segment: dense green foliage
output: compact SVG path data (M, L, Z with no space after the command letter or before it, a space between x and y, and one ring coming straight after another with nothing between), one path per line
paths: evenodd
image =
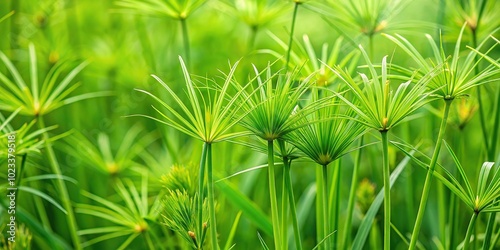
M493 0L110 0L95 1L56 0L0 1L0 202L0 249L401 249L500 249L500 152L500 2Z

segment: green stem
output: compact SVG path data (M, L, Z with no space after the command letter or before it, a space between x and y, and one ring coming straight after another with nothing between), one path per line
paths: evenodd
M213 250L218 250L219 248L218 242L217 239L217 230L216 223L215 208L214 193L214 189L212 161L212 146L211 144L207 144L207 161L208 193L209 206L210 226L209 225L210 230L212 247Z
M153 250L157 249L153 243L151 238L147 232L146 231L143 235L144 238L146 242L147 246L149 250Z
M495 161L495 157L496 149L498 141L498 133L500 125L500 87L497 91L496 100L497 103L495 115L493 131L491 141L490 147L488 153L488 161ZM491 213L489 216L486 228L484 241L483 242L483 249L489 249L491 243L491 239L496 219L496 213Z
M198 218L197 230L196 235L200 235L201 237L203 230L203 211L204 189L205 169L207 154L207 149L209 146L209 144L204 142L200 161L199 173L198 186L199 191L198 192L198 202L197 206ZM202 242L201 239L200 242Z
M19 186L21 182L23 172L27 157L27 153L21 156L21 163L17 172L16 178L15 181L15 187L19 187ZM18 191L15 191L15 200L18 200Z
M147 28L146 24L142 18L143 17L136 16L134 22L139 36L139 40L143 53L142 53L145 60L148 64L152 70L157 71L156 65L155 54L152 49L152 45Z
M390 198L390 170L388 156L388 138L387 134L388 130L381 131L383 151L383 172L384 194L384 250L390 250L390 229L391 231L390 222L391 217Z
M286 61L285 68L288 69L292 47L293 41L293 36L295 27L296 17L298 12L298 8L300 4L300 2L298 1L294 1L294 8L292 20L290 35L289 40L288 48L286 57Z
M412 235L410 244L409 249L411 250L415 249L424 215L425 210L429 194L431 183L433 178L433 174L437 161L444 136L446 128L450 107L452 103L453 99L444 99L445 103L444 112L440 127L436 144L426 176L425 180L418 212Z
M284 167L282 172L283 176L282 186L282 190L281 219L281 233L282 237L281 238L282 242L281 245L283 249L288 249L288 241L287 235L288 235L287 231L288 227L287 223L288 205L288 189L286 184L286 180L285 167ZM288 161L287 157L284 157L283 160L284 165L286 164L285 161Z
M285 159L287 157L284 157L283 162L284 160L285 174L285 181L286 187L288 190L288 197L289 205L292 217L292 223L294 234L294 238L297 250L302 250L302 243L300 233L300 229L298 225L298 220L295 202L293 191L293 187L291 181L290 166L291 168L291 160Z
M448 220L449 222L448 227L449 233L449 237L447 242L445 242L445 249L453 249L455 238L457 223L457 218L458 206L456 196L452 193L450 197L449 216Z
M74 248L77 249L82 249L80 244L80 240L77 233L77 225L67 188L63 179L57 178L56 182L62 204L67 213L67 221L69 232L71 236ZM61 169L59 165L54 151L52 147L48 133L44 131L43 136L50 164L51 170L56 176L62 177ZM45 129L44 121L42 116L39 116L38 119L40 129Z
M437 189L438 203L437 201L438 207L438 214L439 220L438 218L440 236L441 238L441 242L445 243L446 241L446 209L448 204L445 197L449 197L450 194L445 194L445 187L443 183L442 182L438 182L437 184L436 182ZM437 172L441 172L443 171L439 171Z
M356 153L354 166L353 167L353 171L350 189L349 197L348 201L347 216L345 224L344 231L343 242L340 249L350 249L351 241L351 231L352 221L354 210L355 198L357 187L357 183L359 166L361 161L361 148L360 148L363 144L364 140L364 136L362 136L359 141L358 148L359 148Z
M474 212L469 223L469 224L466 235L464 241L463 249L466 250L470 249L468 248L470 240L471 235L474 228L475 224L478 214L479 213Z
M19 168L19 169L16 180L16 187L20 185L23 173L25 168L24 168L25 166L28 154L27 153L22 155L21 164Z
M490 147L487 132L485 114L483 107L484 107L483 102L481 91L481 86L477 86L477 90L479 107L480 122L483 138L483 139L488 155L490 151L489 148ZM480 7L480 12L476 23L476 27L471 27L472 43L473 48L477 48L477 30L479 23L480 19L479 19L482 14L486 0L482 1L484 5ZM478 76L479 70L479 65L475 65L474 70L474 74ZM477 55L475 55L474 57L474 61L476 64L477 60Z
M317 230L316 237L317 243L321 242L325 236L325 233L323 225L324 222L322 218L324 213L323 208L323 206L324 208L322 196L323 198L323 185L322 170L321 166L318 168L316 168L316 232ZM324 249L324 247L320 245L319 249Z
M323 190L322 194L322 198L323 202L322 201L323 208L323 212L321 221L323 225L324 235L323 239L327 237L329 233L328 222L329 222L328 209L328 184L327 186L328 180L327 169L327 165L323 165L322 168L322 190ZM329 240L324 240L324 245L325 249L330 249L329 246Z
M439 0L439 4L437 16L437 23L438 27L437 32L437 39L440 39L440 36L443 34L442 27L444 27L444 15L446 7L446 0Z
M251 29L250 34L248 39L247 48L247 54L251 53L253 50L255 46L255 43L258 30L258 26L254 25L256 26L251 26L250 29Z
M497 230L497 232L491 243L492 243L489 249L490 250L494 250L495 247L500 238L500 230Z
M180 20L183 38L183 42L184 50L185 60L188 66L189 69L191 65L190 45L189 40L187 23L185 18L181 18Z
M275 180L274 159L274 154L273 141L269 139L268 144L268 167L269 189L272 218L274 242L275 244L275 249L277 250L281 249L280 243L281 243L279 223L278 207L277 203L276 188Z
M369 42L369 57L371 61L373 61L374 55L374 49L373 34L371 34L368 36Z
M341 159L337 159L335 162L334 170L330 192L329 198L329 202L327 208L330 208L329 214L330 218L327 222L332 223L333 227L332 227L327 224L328 232L326 233L327 237L331 232L338 231L329 237L331 237L331 249L338 249L338 236L339 222L340 200L340 182L341 178L340 174L341 174L340 168L341 164Z

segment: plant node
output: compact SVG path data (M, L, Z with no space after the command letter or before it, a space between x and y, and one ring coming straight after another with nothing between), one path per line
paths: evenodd
M148 228L146 223L142 222L139 223L134 226L134 228L135 232L140 233L145 232L147 229Z

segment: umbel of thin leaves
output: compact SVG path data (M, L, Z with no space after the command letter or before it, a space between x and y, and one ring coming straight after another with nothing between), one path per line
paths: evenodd
M188 18L190 14L206 2L206 0L120 0L116 1L116 5L130 10L137 11L142 14L145 14L161 16L168 16L175 19L184 19Z
M348 68L349 73L353 71L358 61L360 54L358 50L352 50L344 55L345 46L343 37L339 37L335 42L331 50L328 43L324 43L321 48L321 54L317 55L309 38L307 35L303 35L303 42L296 41L290 55L291 62L290 67L294 67L294 65L302 65L301 76L304 78L312 74L315 75L316 85L321 86L328 86L336 80L337 76L332 71L328 70L327 65L331 67L337 65L342 68ZM286 51L289 45L275 35L271 33L268 34ZM265 53L269 53L285 61L281 53L267 49L262 49L261 52Z
M442 38L438 44L428 33L426 37L433 51L433 57L426 59L407 39L400 35L392 36L384 33L384 35L395 43L417 63L419 73L415 76L419 78L434 71L437 66L444 69L432 79L427 86L433 93L433 95L443 99L450 100L467 95L467 91L474 87L497 80L500 69L494 65L489 64L484 67L477 67L485 57L478 57L478 52L487 42L486 38L475 50L470 50L463 59L461 56L461 45L462 37L466 25L464 24L461 30L454 47L453 54L447 54L444 48ZM482 54L486 55L496 47L496 44ZM408 73L408 70L397 68L400 70ZM476 73L475 71L476 67L480 70Z
M16 155L24 155L34 153L40 153L42 148L45 146L45 141L39 137L40 135L48 131L55 129L58 126L53 126L33 131L33 127L37 120L32 120L31 122L24 124L18 129L16 130L10 125L10 121L15 117L19 110L18 110L6 118L0 113L0 161L7 158L8 154L8 136L15 133L16 137ZM58 137L54 138L51 138L51 141L57 140Z
M381 131L387 131L401 122L416 110L430 101L426 89L428 81L433 78L431 74L421 78L413 87L410 80L401 84L395 91L390 88L390 80L387 71L387 57L383 58L381 66L381 74L377 73L376 69L369 61L368 56L362 47L360 46L363 55L368 62L368 68L372 77L369 79L365 74L360 73L362 80L362 86L359 84L343 69L336 67L332 70L338 75L341 80L345 82L352 92L353 97L356 101L349 100L342 95L338 95L345 103L351 107L358 116L355 120L369 127Z
M299 72L296 70L290 73L284 75L277 73L272 74L270 66L268 66L264 75L256 70L257 76L255 79L259 89L251 91L252 94L256 91L259 93L248 97L244 107L248 114L241 120L241 124L257 136L267 141L273 141L298 128L298 123L303 116L313 112L321 107L321 105L310 105L299 110L298 105L300 99L313 83L312 79L312 75L298 82L294 82Z
M163 87L170 95L175 105L167 103L155 95L145 90L137 90L151 96L161 107L152 106L153 108L161 117L160 119L145 115L140 115L157 121L165 124L183 133L207 143L214 143L245 134L240 132L230 132L231 128L238 123L241 118L240 113L243 110L244 102L239 99L243 96L241 91L231 96L229 94L234 83L234 73L238 63L231 67L230 73L224 76L224 83L219 86L216 82L209 79L205 79L208 86L202 88L196 86L188 72L183 60L179 57L185 80L187 96L187 102L176 93L165 83L158 76L152 75ZM208 92L208 98L204 97L203 90ZM245 89L245 87L240 88Z
M471 1L465 1L445 0L446 4L446 8L444 10L444 18L447 30L444 36L446 41L450 38L456 39L456 34L460 33L461 26L466 22L467 27L473 34L473 40L474 36L482 40L494 32L500 25L500 12L497 10L500 9L500 2L491 0Z
M399 0L372 0L368 1L362 0L343 0L339 1L327 1L327 4L322 4L318 7L317 11L324 14L333 21L331 25L340 26L346 29L341 30L353 30L360 34L370 37L376 34L392 29L400 29L408 26L409 25L401 22L395 23L391 22L394 17L402 11L409 1Z
M241 121L241 125L245 127L255 135L267 141L268 143L268 167L269 189L273 226L273 237L275 248L280 250L282 244L281 239L286 236L281 235L279 227L274 167L274 140L278 140L283 138L283 136L299 127L298 122L302 116L306 115L320 108L322 104L310 105L302 109L298 109L298 103L300 99L313 83L310 77L296 83L293 79L297 79L298 70L282 75L278 73L273 74L269 64L265 71L260 72L255 68L256 76L251 83L255 82L257 85L250 89L250 95L244 90L239 91L244 94L245 104L244 108L246 115Z
M12 79L0 72L0 110L13 111L21 107L20 114L32 116L37 116L46 114L62 106L82 100L100 96L107 93L89 93L70 97L70 95L78 86L78 84L70 84L77 75L87 64L86 61L80 64L69 72L65 77L59 78L66 68L64 62L59 62L51 68L42 82L38 77L37 59L34 44L29 44L29 67L30 79L29 83L22 78L19 72L5 54L0 51L0 59L8 70Z
M282 1L270 0L261 0L257 1L253 0L223 0L221 5L221 9L231 15L235 15L248 25L250 27L255 30L265 26L274 21L287 11L286 2Z
M363 135L366 130L363 125L349 118L355 116L354 112L350 108L346 111L342 111L342 107L339 103L335 103L313 113L316 115L304 117L299 124L308 124L284 136L287 141L296 147L310 158L321 166L325 166L339 158L346 153L353 142Z
M152 206L149 203L147 178L143 176L139 190L131 180L127 179L123 182L119 179L116 180L115 185L116 192L121 201L125 201L124 204L118 204L104 197L101 197L84 191L83 195L100 205L78 204L76 212L96 217L112 224L107 227L99 227L80 230L78 235L94 235L94 237L89 237L87 242L82 243L82 247L87 247L102 241L120 237L126 236L126 239L121 241L123 243L116 249L126 249L135 240L145 240L148 247L148 249L156 249L152 244L151 234L149 233L151 224L148 224L157 220L158 214L160 207L160 199L156 199ZM144 237L137 237L142 235Z
M500 201L498 200L500 197L500 168L498 163L490 162L484 162L480 169L478 177L476 191L474 192L470 181L463 166L449 144L444 141L444 143L458 171L459 180L457 174L453 174L445 168L442 168L444 174L434 172L434 176L440 180L444 185L460 199L461 199L470 210L472 216L466 236L463 249L468 249L471 234L475 225L477 217L480 213L493 213L500 212ZM410 146L397 143L395 146L402 150L406 154L412 158L416 163L424 168L428 168L429 163L420 160L415 157L406 150L405 147L413 148ZM430 159L426 157L428 161Z
M115 176L129 170L135 165L137 165L137 157L143 153L145 148L158 138L152 133L146 134L142 133L142 127L138 125L134 125L122 136L121 140L111 140L108 134L102 133L98 134L96 144L80 133L76 132L64 139L67 143L67 147L64 147L64 150L78 159L80 159L98 171L108 175ZM116 147L116 150L112 150Z

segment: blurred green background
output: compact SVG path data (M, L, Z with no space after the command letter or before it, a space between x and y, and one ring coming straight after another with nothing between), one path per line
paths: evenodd
M107 95L66 105L45 116L47 126L58 125L48 133L53 137L64 135L52 143L63 175L75 180L66 183L72 203L76 208L76 220L80 230L116 226L115 222L79 212L85 210L83 204L104 208L105 204L90 198L89 193L121 206L127 206L119 188L123 186L127 190L137 189L146 192L146 212L134 219L148 224L146 233L131 226L123 225L120 234L88 246L88 249L115 249L123 244L131 235L135 235L125 249L148 249L152 240L156 249L183 249L187 247L180 237L162 225L155 202L165 191L160 176L168 174L174 166L186 166L194 174L201 154L202 143L149 119L127 116L135 114L157 115L151 107L152 99L134 89L146 89L170 102L163 88L149 75L156 74L182 96L184 81L178 58L182 56L188 61L190 73L204 77L216 78L229 71L229 65L241 60L235 76L244 82L254 63L260 70L270 62L283 58L286 52L272 36L288 43L293 7L293 1L207 0L185 19L189 36L190 56L186 59L180 21L166 15L125 8L118 1L64 0L0 1L0 17L8 16L0 24L0 49L14 64L25 79L29 79L29 60L28 47L31 42L36 50L39 78L43 79L51 67L63 61L68 65L64 74L84 60L90 63L72 82L81 84L72 95L106 91ZM304 2L299 9L294 34L295 44L303 42L303 35L307 35L316 53L320 55L323 42L332 46L338 37L344 36L340 57L355 49L358 43L370 49L375 63L387 54L394 63L410 67L413 63L387 39L380 36L380 32L404 34L423 54L431 52L424 35L428 33L437 39L440 28L446 41L455 41L463 21L453 5L463 1L420 0L416 1L383 1L402 7L398 12L382 14L390 17L381 31L374 34L371 48L368 37L359 27L338 24L331 9L321 8L322 0ZM228 240L234 220L245 205L252 204L251 210L269 215L266 170L258 169L229 178L223 186L217 185L216 194L219 241L222 246ZM471 177L476 175L485 157L478 116L475 90L469 99L456 102L445 138L454 148ZM18 205L28 217L17 216L19 224L25 224L32 237L31 249L47 249L56 245L64 250L64 244L51 242L47 234L72 246L65 215L48 200L37 201L45 208L48 222L44 223L37 206L36 194L19 190ZM425 171L418 166L410 164L397 180L393 194L393 225L404 234L410 233L413 226ZM305 250L315 247L314 163L301 161L292 165L292 177L299 213ZM420 150L430 155L437 135L441 103L437 102L418 112L420 117L395 129L392 135L414 145L420 144ZM215 179L219 179L265 163L267 156L234 143L224 142L214 146ZM360 186L367 194L358 198L354 216L353 237L368 205L382 187L382 174L379 161L380 145L375 144L363 151ZM270 221L259 223L244 210L232 240L236 249L259 249L258 232L268 242L272 241L264 225ZM426 249L439 249L440 232L433 222L439 220L435 192L432 192L422 231L422 243ZM39 152L28 153L23 178L50 173L45 147L39 146ZM342 158L341 177L341 215L346 212L349 187L351 181L353 154ZM484 30L477 31L481 40L498 25L498 3L489 0ZM24 183L45 193L59 202L58 190L53 179ZM498 112L493 105L498 86L489 84L483 88L486 118ZM381 209L371 234L365 249L381 248L381 235L383 213ZM33 120L30 116L17 115L10 123L14 131ZM405 156L391 145L391 167L395 167ZM464 213L457 234L461 237L465 232L469 215ZM82 242L90 241L108 233L82 234ZM460 115L470 111L470 120L464 128L460 127ZM406 245L393 234L393 249L405 249ZM245 3L262 6L258 12L244 12ZM7 222L6 210L0 207L1 230ZM0 186L6 174L6 164L1 163ZM462 43L471 44L471 33L467 29ZM486 216L478 221L478 230L484 231ZM1 64L0 72L9 76L6 66ZM442 162L451 162L447 154L442 154ZM491 56L496 59L500 53L496 48ZM368 136L368 142L377 141L374 136ZM238 203L238 198L244 197L246 204ZM12 113L1 110L5 118ZM253 137L242 141L256 141ZM281 61L272 67L281 67ZM9 249L3 242L0 247Z

